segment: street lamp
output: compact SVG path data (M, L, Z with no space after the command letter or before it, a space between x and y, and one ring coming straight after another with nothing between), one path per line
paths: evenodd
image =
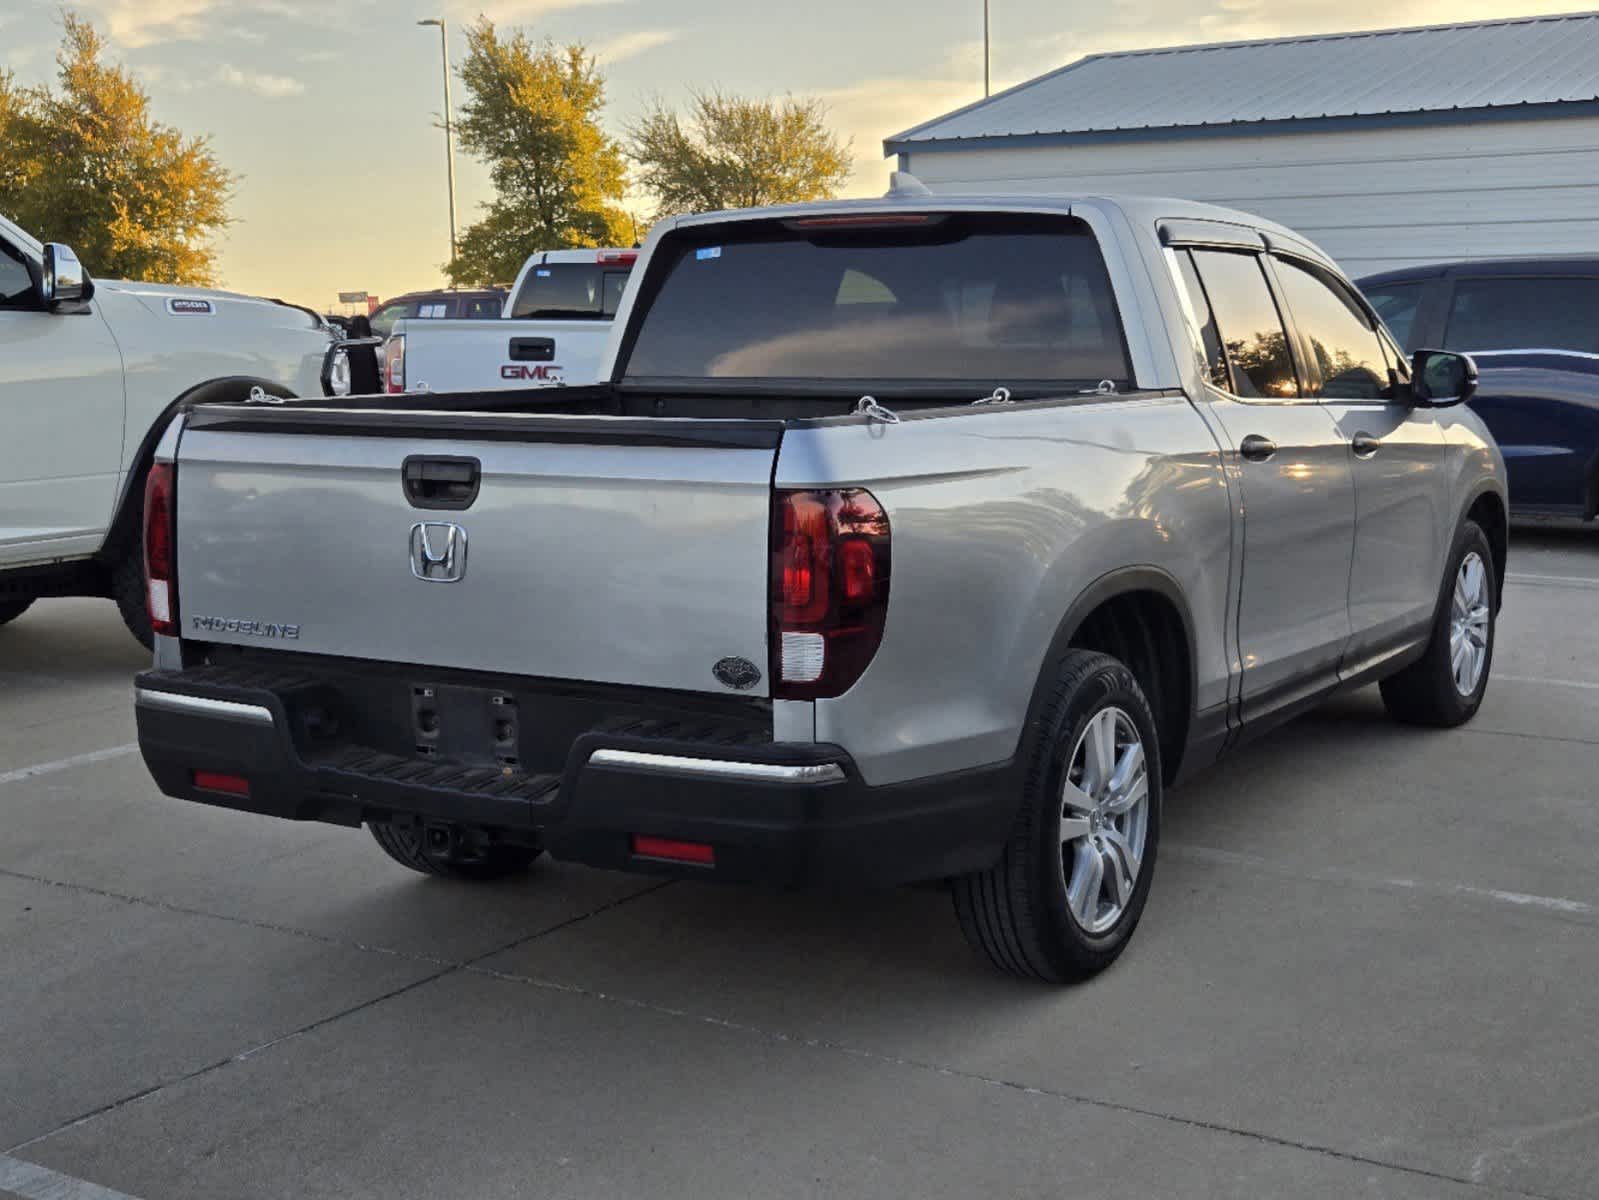
M437 26L440 31L444 94L444 128L446 137L447 170L449 199L450 257L452 264L457 255L457 245L455 202L456 196L453 145L453 118L451 109L450 80L446 21L441 18L418 20L418 26Z
M989 0L983 0L983 45L984 93L986 99L990 94L990 25Z

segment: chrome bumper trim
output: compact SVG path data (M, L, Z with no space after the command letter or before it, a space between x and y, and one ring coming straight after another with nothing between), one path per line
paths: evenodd
M627 768L659 773L689 776L709 776L753 782L798 785L843 782L846 776L841 766L835 763L793 765L771 764L670 755L612 749L595 750L588 761L591 766Z
M271 725L275 722L272 712L264 706L207 698L143 688L136 688L136 704L145 707L233 721Z

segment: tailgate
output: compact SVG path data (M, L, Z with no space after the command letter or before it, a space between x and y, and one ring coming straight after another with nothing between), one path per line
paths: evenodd
M395 330L406 335L406 381L408 390L450 391L508 389L586 384L595 382L611 330L611 321L534 321L501 319L468 323L413 320L402 322Z
M183 637L381 661L709 692L729 691L711 673L716 662L732 656L757 664L763 677L746 694L766 695L769 486L782 426L771 422L218 408L194 411L180 441L177 478L178 601ZM461 459L479 464L476 495L464 509L418 507L416 493L430 488L404 482L408 458L447 482L432 500L460 493Z

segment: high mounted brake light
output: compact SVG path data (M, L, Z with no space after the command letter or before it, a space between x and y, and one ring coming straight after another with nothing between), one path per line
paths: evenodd
M635 263L638 257L638 250L603 249L596 252L596 261L601 264L608 265L631 265Z
M841 215L798 218L784 222L788 228L796 230L819 229L825 228L841 230L886 227L910 227L928 225L943 220L942 216L931 214L841 214Z
M872 494L864 489L780 490L774 494L769 636L773 698L812 699L842 695L862 676L882 640L889 594L891 529L885 511Z
M152 630L156 634L178 636L177 585L175 567L175 463L155 463L150 467L145 486L144 556L147 584L147 601Z

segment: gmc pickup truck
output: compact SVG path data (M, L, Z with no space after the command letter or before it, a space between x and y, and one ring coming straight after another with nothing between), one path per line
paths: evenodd
M322 394L321 376L335 331L312 311L269 300L213 290L91 279L68 246L40 242L0 216L0 627L18 618L40 598L74 595L112 596L133 634L151 645L139 535L145 480L158 438L179 406L212 400L241 401L255 389L273 398Z
M375 328L388 337L381 356L385 362L385 389L393 394L413 390L448 392L590 384L598 380L613 322L638 252L630 248L542 251L528 258L497 318L442 321L410 316Z
M140 747L167 795L283 818L368 826L385 852L417 872L477 880L523 870L538 856L694 879L844 886L947 880L963 932L997 967L1022 976L1062 982L1106 968L1133 935L1155 872L1164 790L1248 737L1335 693L1377 681L1396 719L1443 727L1471 719L1487 688L1507 549L1501 456L1468 407L1474 368L1463 356L1421 350L1410 363L1327 256L1285 229L1234 211L1150 198L931 196L904 185L887 197L670 219L650 235L599 385L554 390L205 406L175 419L159 446L145 530L157 649L135 695Z

